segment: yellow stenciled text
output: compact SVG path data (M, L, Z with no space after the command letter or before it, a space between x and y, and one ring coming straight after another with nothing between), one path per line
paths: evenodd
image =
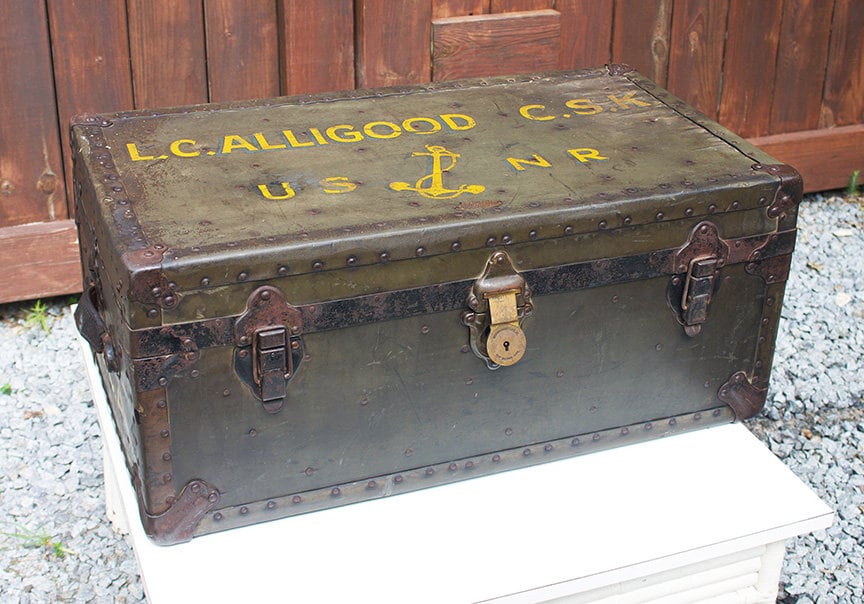
M468 115L456 113L446 113L433 116L412 116L399 121L374 120L358 126L351 124L341 124L303 129L286 129L276 132L255 132L251 134L230 133L222 135L216 143L204 144L190 138L179 138L168 143L166 153L159 153L152 148L146 148L134 142L125 143L131 161L149 161L166 159L170 157L191 158L202 156L226 156L237 153L254 153L266 151L309 148L335 143L355 143L366 140L370 141L394 139L406 135L428 135L447 130L455 132L469 130L476 126L476 120Z
M282 201L291 199L297 196L297 192L290 182L286 181L282 181L278 183L258 184L257 187L263 198L272 201ZM358 183L351 181L347 176L334 176L322 178L318 183L324 193L332 195L348 193L353 191L358 187Z
M583 164L587 163L592 160L599 161L608 160L609 158L605 156L601 156L599 150L592 148L577 148L575 149L568 149L567 153Z
M259 190L265 199L276 201L291 199L296 196L296 192L288 182L281 182L278 186L282 189L274 194L271 189L271 185L265 184L261 184L257 185Z
M527 167L551 168L553 163L538 154L534 154L529 158L506 157L507 163L518 171L525 171ZM603 156L598 149L585 147L583 148L566 149L567 154L581 163L586 164L592 161L604 161L610 159L606 156Z
M563 118L567 119L582 116L596 115L605 111L614 112L625 111L637 108L653 106L656 102L639 99L636 91L631 91L624 94L608 94L604 101L582 98L569 99L564 102L562 107L558 110L543 104L524 104L519 109L519 113L523 118L533 121L545 122Z

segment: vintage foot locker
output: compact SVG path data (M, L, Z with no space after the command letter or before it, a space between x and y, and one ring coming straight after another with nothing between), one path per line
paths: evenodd
M755 415L763 406L802 189L800 177L623 65L597 70L481 80L77 118L72 129L75 193L86 291L76 318L97 356L147 531L160 543L505 470Z

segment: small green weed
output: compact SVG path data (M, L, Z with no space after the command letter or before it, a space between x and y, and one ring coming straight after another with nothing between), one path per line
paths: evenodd
M1 385L0 386L0 394L11 396L13 392L13 389L10 383L6 383Z
M47 313L47 308L48 308L42 300L37 300L33 306L28 310L24 320L26 325L30 327L40 327L46 334L50 333L49 317Z
M854 170L849 179L847 190L847 195L852 197L856 197L860 195L859 189L863 186L859 181L860 174L860 170Z
M34 531L23 527L18 527L17 532L12 533L4 532L0 533L8 537L20 540L24 547L35 548L42 549L58 558L63 558L67 555L74 555L77 553L65 546L62 542L46 532L39 530Z

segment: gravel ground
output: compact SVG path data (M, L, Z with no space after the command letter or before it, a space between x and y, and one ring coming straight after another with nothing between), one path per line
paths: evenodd
M769 401L763 414L747 423L771 450L838 512L833 527L789 541L778 598L783 604L864 602L864 308L864 218L861 206L841 197L809 196L801 206L799 243L788 285ZM145 598L134 555L125 537L115 534L105 516L100 434L77 344L68 299L48 301L43 326L27 317L33 303L0 306L0 539L0 602L144 602Z

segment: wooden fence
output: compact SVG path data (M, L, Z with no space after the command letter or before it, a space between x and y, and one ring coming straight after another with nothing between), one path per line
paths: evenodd
M73 114L231 100L563 68L567 69L627 62L717 120L803 171L807 191L842 187L853 170L864 167L864 2L849 0L439 0L0 0L0 214L0 302L80 291L77 243L69 195L68 123Z

